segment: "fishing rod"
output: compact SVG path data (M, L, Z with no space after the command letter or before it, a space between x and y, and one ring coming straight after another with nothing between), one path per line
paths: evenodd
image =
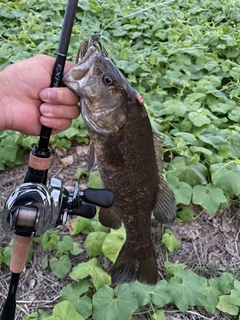
M78 183L76 182L73 193L69 193L63 186L61 181L55 178L51 178L47 186L47 178L48 170L51 166L52 152L49 143L52 129L42 125L38 144L32 148L29 159L29 166L23 183L16 188L9 197L4 207L2 218L3 226L6 231L15 231L11 260L10 264L11 278L8 293L1 315L1 320L14 320L16 305L16 294L20 276L24 269L30 247L32 242L32 238L42 235L48 229L66 223L68 216L76 215L88 218L93 218L96 213L96 205L101 207L108 208L113 204L114 196L110 190L89 188L78 191ZM51 80L50 87L60 87L61 83L76 10L78 4L78 0L68 0L61 32L59 44Z

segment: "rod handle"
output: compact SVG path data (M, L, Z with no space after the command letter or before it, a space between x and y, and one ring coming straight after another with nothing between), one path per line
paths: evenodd
M30 237L25 237L17 235L14 235L13 245L12 254L10 265L10 269L12 273L16 273L18 274L22 273L25 267L26 262L28 255L29 250L32 242L32 238Z

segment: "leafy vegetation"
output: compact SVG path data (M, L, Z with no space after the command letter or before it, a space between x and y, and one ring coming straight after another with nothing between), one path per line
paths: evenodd
M238 27L240 18L237 12L239 5L237 1L228 2L221 0L213 4L210 0L200 1L195 0L164 3L156 2L156 8L152 5L145 11L141 10L148 5L142 1L122 1L121 5L116 1L110 5L105 1L86 0L80 2L72 35L69 52L69 59L73 60L78 46L82 39L100 31L115 19L117 21L109 25L103 33L102 40L108 49L110 56L124 73L132 85L143 95L154 131L161 132L165 139L166 155L172 159L166 166L166 179L175 193L178 203L187 206L192 203L202 206L207 212L214 214L217 210L225 207L231 199L238 199L240 192L239 181L240 132L238 124L240 118L239 99L240 60ZM66 1L11 1L7 3L1 1L1 31L0 68L38 53L46 53L54 56L57 48ZM37 137L27 137L15 132L2 132L0 148L0 169L22 163L22 148L30 148L37 143ZM87 133L81 118L74 121L71 128L51 138L53 147L66 148L70 147L73 140L88 142Z
M150 4L142 0L129 1L105 0L85 0L79 2L69 50L69 59L73 60L80 41L105 28L102 38L110 56L124 73L131 84L142 94L151 122L153 130L162 133L164 140L166 166L165 177L175 194L180 210L178 214L180 221L190 221L194 215L190 207L191 203L198 205L211 214L226 207L230 201L239 201L240 189L239 183L240 173L240 131L239 127L240 113L239 101L240 87L240 39L239 35L240 17L240 6L237 0L220 0L216 1L204 0L182 0L164 4L155 0L156 8L151 3L151 8L143 11ZM165 263L168 281L162 280L154 287L144 286L138 283L126 284L112 288L109 277L100 267L98 259L100 253L114 261L125 236L123 228L109 233L96 222L77 218L72 235L84 232L87 236L85 244L91 260L71 269L71 255L80 254L83 249L67 236L61 241L57 232L49 231L38 240L45 251L56 251L54 258L48 260L47 255L42 265L45 269L49 266L59 280L68 275L77 281L77 285L69 285L63 289L61 300L50 317L42 312L41 319L109 319L129 319L139 307L148 306L147 313L154 319L164 319L164 307L171 303L184 313L190 306L201 306L211 315L216 308L234 316L238 315L240 303L240 286L238 280L233 278L230 273L225 272L218 278L205 279L186 269L184 265ZM20 0L7 2L0 0L0 69L4 69L7 65L39 53L43 53L55 56L65 7L65 1ZM0 169L22 163L23 148L29 148L38 141L36 137L27 137L15 132L1 132L0 137ZM87 133L81 118L73 121L73 126L64 132L52 137L52 147L69 148L73 140L88 143ZM169 229L165 231L162 241L169 251L177 249L180 245ZM0 251L0 262L8 263L9 249L5 248ZM93 184L100 183L96 173L91 177ZM33 314L25 319L37 319L37 315Z
M87 262L83 262L73 267L71 261L74 256L81 254L84 250L78 242L74 242L71 236L66 235L61 238L58 230L49 230L42 236L33 241L41 245L46 254L42 261L42 268L49 268L60 281L67 275L76 282L64 287L58 304L54 308L52 317L40 310L42 314L41 319L53 320L66 319L67 312L69 319L79 319L118 320L129 319L140 310L142 314L150 315L153 319L164 320L164 307L173 304L181 311L186 312L190 306L203 307L209 314L213 314L216 308L231 315L238 315L240 304L240 282L230 273L226 271L219 276L208 279L202 277L187 269L184 264L165 262L167 280L161 280L154 286L148 286L137 282L119 285L112 289L110 276L103 270L97 257L102 253L114 262L125 239L125 228L109 233L97 220L90 220L79 217L72 225L71 235L75 235L80 232L86 236L85 246L91 259ZM167 229L163 237L163 242L170 251L179 247L175 238ZM9 265L11 253L11 244L0 251L0 262ZM39 311L25 318L25 320L39 320ZM29 261L32 259L33 247L29 256ZM47 257L51 253L52 258Z

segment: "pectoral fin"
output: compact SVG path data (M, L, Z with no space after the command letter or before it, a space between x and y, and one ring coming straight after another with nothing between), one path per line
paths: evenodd
M114 229L118 229L120 228L122 224L122 220L121 219L116 213L114 209L114 204L113 206L107 209L103 208L100 209L99 216L99 220L102 225L106 227Z
M116 167L123 164L124 162L124 156L117 143L117 142L114 137L110 136L109 136L104 143L104 150L106 158L109 160L109 165Z
M91 170L94 166L96 161L96 157L95 152L94 144L90 142L89 151L89 155L87 167L88 171L90 172Z

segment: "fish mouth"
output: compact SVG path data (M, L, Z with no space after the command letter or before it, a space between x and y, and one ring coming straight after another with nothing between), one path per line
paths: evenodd
M63 79L63 83L75 91L77 83L76 82L81 80L84 79L87 74L91 68L94 64L95 57L97 54L96 50L94 46L91 46L87 51L84 57L68 72L64 75Z

